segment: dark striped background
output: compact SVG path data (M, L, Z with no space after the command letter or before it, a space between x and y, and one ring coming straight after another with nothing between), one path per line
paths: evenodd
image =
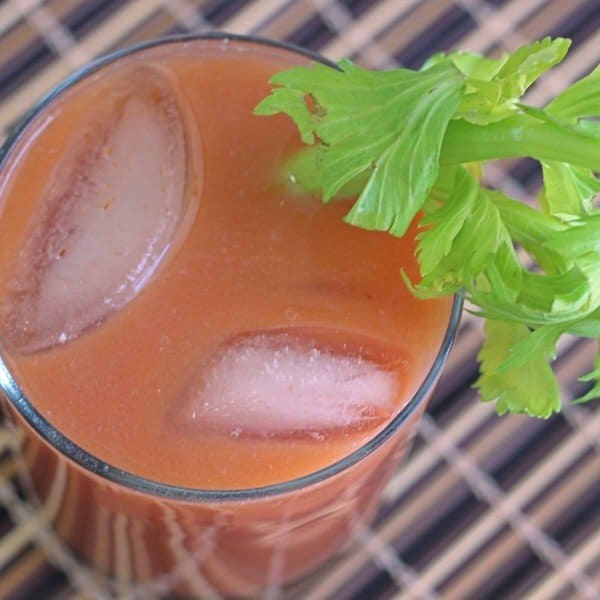
M565 341L557 365L565 402L565 413L546 422L517 417L494 417L492 407L481 405L470 387L476 376L476 353L482 337L478 322L466 317L452 358L420 429L412 456L387 486L382 507L372 528L359 533L355 549L322 569L319 573L274 597L314 600L436 598L531 599L600 598L600 405L569 406L569 399L582 391L576 377L589 369L595 349L592 343ZM170 33L214 29L255 34L290 41L319 51L332 58L348 56L369 67L417 66L433 51L458 47L495 54L544 35L563 35L573 38L573 49L561 67L531 91L529 101L541 104L571 81L589 72L598 62L600 51L600 1L594 0L136 0L6 0L0 3L0 139L43 92L93 57L130 44ZM26 502L17 482L19 439L0 426L0 599L89 599L80 568ZM533 161L508 161L489 173L490 180L527 201L539 188L539 173Z

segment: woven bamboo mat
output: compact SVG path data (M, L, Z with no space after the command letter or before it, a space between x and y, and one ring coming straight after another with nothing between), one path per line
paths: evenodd
M286 591L281 597L306 600L407 599L600 598L600 403L571 407L568 400L582 391L576 378L591 367L594 344L568 341L562 346L557 366L565 403L564 415L543 422L517 417L496 418L492 407L479 404L471 385L476 376L476 353L482 337L478 322L465 317L450 363L420 427L412 456L385 489L382 506L372 528L359 531L356 550L328 564L319 573ZM458 47L493 54L545 35L566 35L575 41L566 62L530 92L530 101L541 104L571 81L589 72L600 58L600 2L596 0L138 0L6 0L0 3L0 139L43 92L93 57L130 44L171 33L215 29L266 36L312 48L332 58L347 56L366 66L383 68L401 64L416 68L430 52ZM90 589L79 565L28 505L18 485L18 440L0 425L0 599L89 599ZM539 174L532 162L508 162L489 176L519 198L529 199L539 187Z

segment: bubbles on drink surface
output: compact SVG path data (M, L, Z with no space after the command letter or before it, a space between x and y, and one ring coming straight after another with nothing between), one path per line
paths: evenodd
M103 320L130 300L143 288L155 271L194 210L186 196L187 146L180 97L171 75L159 67L144 66L131 69L101 98L74 135L56 166L30 221L28 234L14 266L14 276L4 310L5 331L22 352L31 352L67 342Z
M406 368L406 360L399 354L363 338L346 343L332 342L331 332L277 330L238 338L223 347L194 373L186 388L183 404L188 423L199 429L206 427L228 433L236 439L243 436L280 437L303 437L320 441L332 433L347 433L372 430L386 423L398 408L398 400L402 392L402 370Z

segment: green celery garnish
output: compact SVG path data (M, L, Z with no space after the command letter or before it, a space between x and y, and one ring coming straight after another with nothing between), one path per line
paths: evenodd
M520 98L543 73L561 61L568 51L570 40L545 38L497 60L466 52L433 55L419 71L402 69L380 72L365 70L344 59L337 70L315 62L309 67L295 67L276 74L271 81L275 88L254 110L259 115L287 114L294 120L308 148L297 153L285 167L292 180L304 190L322 195L324 203L336 197L358 196L344 220L353 225L402 237L417 214L421 214L417 250L421 279L415 283L402 274L413 293L424 298L460 293L475 307L474 312L486 319L484 344L479 356L482 374L477 384L484 401L496 401L497 412L523 413L544 418L561 409L559 387L548 362L555 358L558 339L564 334L600 338L600 210L594 205L600 191L600 80L600 68L574 84L542 108L527 106ZM487 161L509 157L532 157L542 163L544 187L537 210L481 184L478 176ZM592 390L577 401L600 397L600 358L596 359L596 369L581 379L593 382ZM526 265L515 247L521 246L529 258Z

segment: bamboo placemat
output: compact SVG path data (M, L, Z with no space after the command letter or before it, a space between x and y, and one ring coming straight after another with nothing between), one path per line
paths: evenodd
M465 316L452 357L420 428L412 455L387 485L379 513L372 527L358 532L355 549L276 597L309 600L391 599L600 598L600 403L572 406L568 400L582 391L576 377L590 369L595 348L592 343L568 341L563 344L557 366L564 399L564 414L544 422L518 417L496 417L491 406L479 404L471 386L477 375L476 355L482 336L478 322ZM217 29L281 39L311 48L333 58L348 56L364 66L382 68L403 64L414 68L435 50L459 48L494 54L548 34L572 37L574 45L564 64L529 93L530 101L541 104L571 81L588 73L600 58L600 2L596 0L118 0L6 0L0 4L0 139L40 95L79 66L99 55L133 43L171 33ZM84 599L100 593L95 583L47 527L42 516L29 506L18 484L19 440L0 425L0 599ZM490 173L491 181L526 201L539 189L539 173L532 161L508 162Z

